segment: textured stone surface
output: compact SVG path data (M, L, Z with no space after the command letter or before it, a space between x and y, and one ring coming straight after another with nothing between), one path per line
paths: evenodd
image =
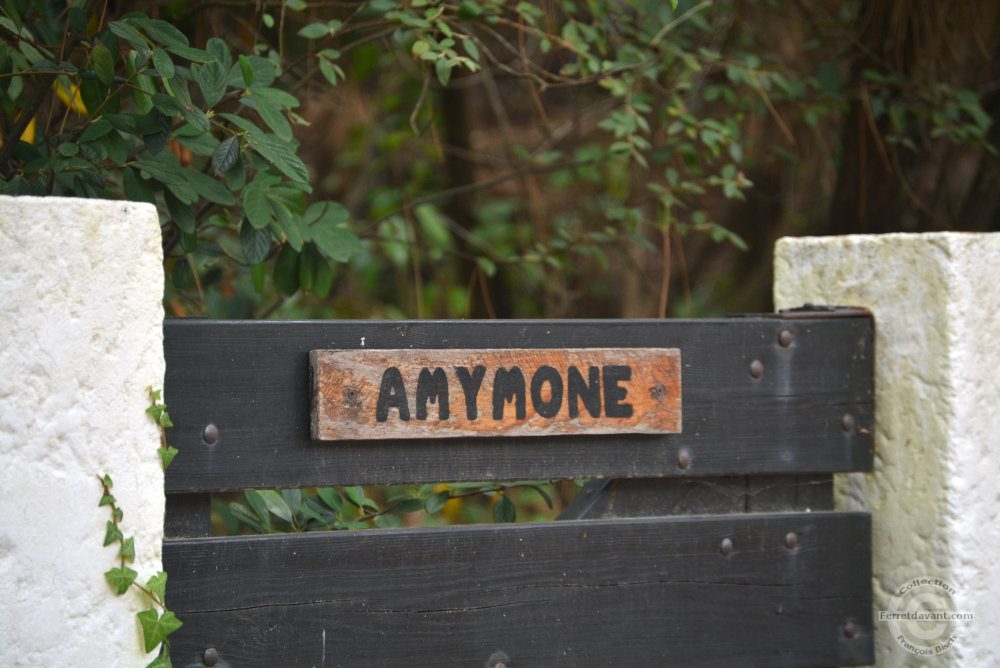
M133 566L143 581L161 568L163 481L157 454L160 433L144 411L148 405L147 386L162 387L164 371L162 348L162 260L157 212L148 204L62 198L0 197L0 370L0 602L0 666L145 666L146 658L135 613L149 606L135 591L116 597L102 574L116 563L117 546L102 547L109 510L97 506L102 490L96 475L108 473L115 482L114 492L124 513L123 532L135 537L137 557Z
M958 623L954 647L929 660L911 655L892 639L887 624L875 622L877 665L1000 666L1000 648L994 640L1000 624L1000 562L994 553L1000 544L1000 388L1000 235L947 233L781 239L776 246L774 298L778 309L809 303L867 306L876 318L876 438L874 472L838 476L836 491L838 508L873 512L873 566L876 619L879 610L885 610L895 589L912 578L925 575L940 577L956 588L956 609L975 613L975 621Z

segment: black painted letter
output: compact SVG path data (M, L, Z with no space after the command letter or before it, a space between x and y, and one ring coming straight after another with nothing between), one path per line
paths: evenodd
M432 374L427 368L421 369L418 379L416 394L416 419L421 420L427 420L427 402L437 403L439 410L439 420L447 420L449 416L449 400L448 381L445 371L438 366Z
M516 419L523 420L526 416L525 382L523 374L519 367L515 366L508 370L501 367L496 371L493 390L493 420L503 420L505 402L515 401L515 411Z
M471 375L466 367L455 367L456 374L461 384L465 398L467 417L468 420L473 421L478 417L477 398L480 387L486 371L486 367L482 365L476 365Z
M390 367L383 372L376 410L376 422L387 422L389 409L394 408L398 409L400 419L407 422L410 417L404 383L399 369L395 367Z
M627 397L627 389L619 386L618 382L631 380L631 367L622 365L603 366L604 400L604 408L606 417L619 418L630 418L633 414L633 405L626 403L619 403Z
M532 376L530 391L533 405L536 412L544 418L552 418L558 413L561 407L563 392L563 382L557 370L550 365L541 365ZM542 387L547 381L550 385L551 392L549 401L543 401L541 391Z
M590 366L588 372L589 382L585 382L580 372L575 365L568 368L568 405L570 419L574 419L579 416L578 399L582 399L584 405L591 417L600 418L601 406L599 370L597 366Z

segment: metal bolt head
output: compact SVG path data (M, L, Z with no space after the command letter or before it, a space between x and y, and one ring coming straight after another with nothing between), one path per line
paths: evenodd
M763 375L764 369L763 363L759 360L753 360L749 367L750 375L755 379L759 379Z
M784 544L786 548L790 550L794 550L797 546L798 542L798 535L794 532L787 532L784 538Z
M860 630L857 623L852 619L848 619L843 626L843 634L846 638L851 639L855 638L858 634Z
M202 663L206 666L212 667L218 663L219 657L218 649L211 647L205 649L202 654Z
M219 435L219 431L216 425L212 424L208 424L204 429L203 434L203 439L208 445L212 445L217 442Z
M854 431L856 424L855 419L853 415L848 413L842 417L841 424L844 431L849 433Z
M720 552L723 556L727 557L731 555L733 551L733 544L731 539L727 537L722 540L720 547Z
M690 451L686 448L682 448L678 453L677 460L677 464L679 468L683 469L687 469L691 464L692 458Z
M778 340L780 345L786 348L790 346L794 339L794 335L792 331L788 329L784 329L779 332Z

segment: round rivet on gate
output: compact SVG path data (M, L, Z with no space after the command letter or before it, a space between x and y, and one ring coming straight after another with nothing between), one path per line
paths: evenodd
M854 416L847 412L842 418L841 424L844 431L846 432L850 432L854 431L855 425L855 420Z
M759 360L754 360L750 365L750 374L754 379L758 379L762 376L764 369L763 363Z
M784 544L786 548L790 550L794 550L797 546L798 542L798 535L794 532L787 532L784 538Z
M690 451L686 448L682 448L678 453L677 459L677 463L678 467L682 469L687 469L690 465L692 459Z
M792 331L787 329L782 329L779 333L778 339L781 346L786 348L790 346L794 339L794 335Z
M218 663L219 657L219 653L217 649L213 647L205 649L202 654L202 663L206 666L212 667Z
M507 664L510 658L502 650L498 650L491 655L487 661L486 668L507 668Z
M219 435L219 431L216 425L210 424L205 427L203 434L203 439L208 445L212 445L217 442Z
M851 639L855 638L858 634L859 628L856 622L852 619L848 619L843 626L843 634L846 638Z
M733 544L731 539L727 537L722 540L720 547L720 552L723 556L727 557L731 555L733 551Z

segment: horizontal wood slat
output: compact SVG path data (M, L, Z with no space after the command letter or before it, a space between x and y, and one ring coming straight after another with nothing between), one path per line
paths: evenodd
M164 541L163 556L168 579L167 601L185 625L170 638L175 666L197 662L206 647L218 650L222 666L480 666L500 651L511 666L672 665L695 666L834 666L872 662L870 516L856 513L800 513L573 521L519 525L498 525ZM730 555L721 548L724 538L732 542Z
M252 322L167 319L164 327L167 368L164 394L175 426L167 432L170 444L181 451L165 476L168 493L351 484L600 477L646 477L869 470L872 462L873 394L873 325L870 317L807 317L799 314L793 319L758 317L715 320L583 321ZM356 440L322 443L310 439L309 352L315 350L496 348L500 349L675 348L680 349L683 396L682 433L485 438L417 439L409 442ZM687 467L677 465L682 448L689 454ZM206 426L215 425L216 433L205 440Z

